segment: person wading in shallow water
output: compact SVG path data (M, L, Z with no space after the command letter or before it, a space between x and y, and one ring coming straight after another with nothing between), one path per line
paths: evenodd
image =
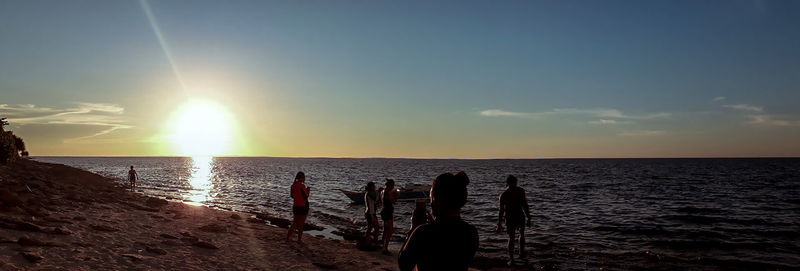
M131 189L135 191L137 178L138 177L136 171L135 171L133 166L130 166L130 169L128 173L129 180Z
M380 213L381 218L384 222L383 245L383 254L390 255L391 253L388 249L388 245L394 230L393 226L393 222L394 204L397 200L398 191L394 188L395 182L391 179L386 179L384 189L382 192L382 209Z
M404 246L401 250L398 260L399 268L404 271L408 271L416 269L420 271L433 270L468 270L479 244L479 236L476 228L461 219L460 211L467 201L467 186L470 180L464 172L460 172L455 175L447 173L438 176L433 182L430 193L431 203L434 219L434 223L421 225L413 232Z
M515 234L519 230L519 259L524 258L526 254L525 249L525 220L527 217L527 225L531 226L531 218L529 208L524 189L517 186L518 181L515 176L509 175L506 180L507 185L507 189L500 195L499 200L500 204L499 219L497 226L497 232L502 232L503 228L503 221L505 221L506 229L508 236L508 244L509 266L514 264L514 259L513 254L514 250Z
M301 239L306 218L309 212L309 204L308 200L310 193L310 188L305 187L305 174L302 172L298 172L292 185L290 191L290 195L293 199L293 206L292 210L293 214L293 222L288 231L286 240L290 241L292 234L296 229L298 233L297 242L302 244Z

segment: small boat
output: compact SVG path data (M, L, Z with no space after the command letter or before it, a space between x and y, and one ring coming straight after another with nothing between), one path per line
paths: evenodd
M427 199L429 196L430 185L415 185L402 189L398 189L399 194L397 199L400 201L413 201L419 199ZM339 190L349 198L356 204L364 204L364 191L351 191L340 189ZM381 188L378 192L380 193Z
M342 190L344 189L339 189L339 191L340 191L353 201L353 203L359 204L363 204L364 202L364 193L362 190L361 192Z

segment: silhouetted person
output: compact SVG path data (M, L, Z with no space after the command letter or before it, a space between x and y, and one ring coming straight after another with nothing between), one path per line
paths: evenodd
M433 182L430 193L431 203L434 219L434 223L421 225L413 232L404 246L401 250L398 260L399 268L404 271L412 270L416 267L419 271L434 270L467 270L477 250L479 243L478 233L475 227L467 223L460 218L460 210L465 205L467 198L467 187L469 180L465 172L460 172L455 175L447 173L438 176Z
M397 200L397 195L398 193L394 187L394 181L391 179L385 179L385 187L381 194L382 204L382 209L380 213L381 218L384 222L383 243L383 254L391 254L388 249L388 245L392 234L394 229L393 226L393 222L394 204Z
M298 233L297 242L302 244L301 239L306 218L309 212L309 204L308 200L310 193L310 188L305 187L305 174L302 172L298 172L290 189L290 195L293 199L293 205L292 209L293 215L293 222L290 227L287 234L287 241L290 241L292 234L296 229Z
M367 229L365 235L365 244L371 247L371 241L378 241L379 227L379 222L376 213L376 205L378 201L378 194L376 190L376 187L374 182L371 181L367 183L366 190L364 197L365 207L365 217L367 224Z
M138 176L133 166L130 166L130 169L128 173L128 177L131 189L135 191L137 178Z
M515 176L509 175L506 180L507 185L507 189L500 195L499 200L500 206L499 211L498 232L502 232L503 224L505 220L506 231L508 235L508 244L509 266L515 262L513 257L515 236L516 231L519 231L519 258L524 258L526 254L525 251L525 220L527 216L527 225L531 226L531 218L528 204L524 189L517 186L518 181Z
M427 202L423 199L417 199L415 208L412 213L411 226L409 233L409 235L418 227L424 224L427 224L433 222L433 218L431 214L427 209Z

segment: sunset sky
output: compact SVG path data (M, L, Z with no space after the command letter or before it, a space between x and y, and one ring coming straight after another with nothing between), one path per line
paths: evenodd
M148 156L205 155L318 157L511 158L602 157L695 157L800 156L800 1L242 1L0 1L0 116L8 117L13 131L24 139L32 155Z

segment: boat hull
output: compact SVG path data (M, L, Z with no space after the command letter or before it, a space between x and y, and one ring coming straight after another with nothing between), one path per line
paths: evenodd
M429 194L425 191L399 191L397 199L401 201L413 201L419 199L427 199ZM353 203L358 204L364 204L364 192L350 191L339 189L342 193L346 195Z

